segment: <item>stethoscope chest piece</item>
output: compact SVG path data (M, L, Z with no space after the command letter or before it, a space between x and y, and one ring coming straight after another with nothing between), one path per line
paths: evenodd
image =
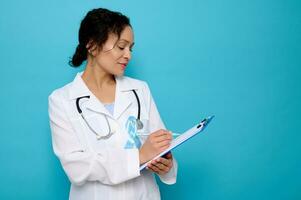
M110 131L108 134L103 136L98 134L96 136L97 140L106 139L110 138L115 132L116 131Z
M143 129L143 124L141 120L140 119L136 119L137 130L139 130Z

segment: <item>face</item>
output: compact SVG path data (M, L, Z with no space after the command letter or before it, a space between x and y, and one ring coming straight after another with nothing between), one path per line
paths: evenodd
M90 53L94 56L92 56L92 62L95 67L99 67L99 68L107 73L114 75L119 76L123 75L127 65L131 58L131 53L134 43L134 39L133 32L131 28L132 27L126 26L128 27L125 27L121 34L119 38L118 37L118 36L114 34L110 34L107 40L101 49L100 48Z

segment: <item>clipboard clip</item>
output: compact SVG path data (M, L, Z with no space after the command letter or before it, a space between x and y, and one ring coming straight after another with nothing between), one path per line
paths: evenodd
M198 126L197 127L198 129L202 127L207 125L212 119L213 117L214 119L214 115L212 116L210 116L202 120Z

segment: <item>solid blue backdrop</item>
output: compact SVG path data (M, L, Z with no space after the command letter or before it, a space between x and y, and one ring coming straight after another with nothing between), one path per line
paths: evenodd
M204 133L198 136L174 152L179 164L178 181L176 185L170 186L160 184L162 199L229 199L233 200L270 199L301 199L301 160L300 156L301 144L301 88L301 3L297 0L231 0L225 1L221 0L151 1L130 0L126 1L66 0L39 1L35 0L20 1L14 0L2 0L0 4L0 54L1 62L0 137L0 199L25 199L62 200L68 198L69 182L52 150L48 114L48 95L55 89L71 81L77 72L83 70L70 68L67 63L77 44L77 34L80 22L88 10L97 7L104 7L122 12L130 17L135 33L135 45L132 60L126 74L148 82L163 119L168 129L178 132L184 131L205 116L215 114L216 118Z

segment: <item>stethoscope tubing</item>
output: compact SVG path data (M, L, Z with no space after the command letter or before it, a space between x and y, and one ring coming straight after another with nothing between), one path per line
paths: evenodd
M85 118L81 109L79 105L79 101L83 98L90 98L90 95L88 95L86 96L78 97L76 100L76 107L78 112L81 116L83 120L84 120L88 127L96 136L98 140L103 139L107 139L111 137L113 135L114 131L111 130L111 127L109 122L105 114L104 117L106 121L109 130L107 135L102 136L95 131L88 122L86 118ZM136 98L138 106L137 122L138 129L140 129L144 126L143 125L140 119L140 109L141 107L139 98L135 90L131 90L134 94Z

